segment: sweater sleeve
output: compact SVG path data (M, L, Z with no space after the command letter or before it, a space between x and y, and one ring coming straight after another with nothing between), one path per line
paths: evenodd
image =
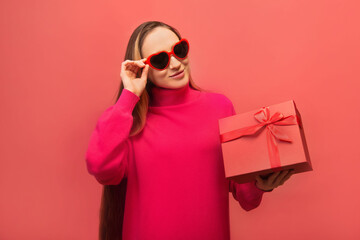
M86 154L86 162L88 172L95 177L98 182L104 185L116 185L120 183L123 178L127 176L128 157L131 150L129 136L133 121L132 111L141 97L124 88L117 102L105 110L99 118L96 124L96 126L91 136Z
M235 200L238 201L240 205L244 210L249 211L259 206L261 202L264 191L256 187L255 182L255 181L244 183L239 184L232 180L229 180L229 192L231 192Z
M267 192L260 189L255 185L256 181L257 180L253 181L239 184L232 180L229 180L229 192L231 192L235 200L237 200L242 208L247 211L249 211L259 206L261 202L264 192ZM236 115L236 113L233 105L231 101L230 100L231 106L231 115Z

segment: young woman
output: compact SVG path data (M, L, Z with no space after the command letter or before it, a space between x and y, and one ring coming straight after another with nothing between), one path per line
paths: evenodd
M131 36L126 51L125 59L121 66L121 82L116 102L102 113L92 134L86 156L87 170L104 186L101 207L99 236L101 240L113 240L117 239L132 240L167 240L186 239L229 240L229 191L242 208L248 211L257 207L261 201L263 193L281 185L293 174L287 171L276 172L266 179L258 177L256 181L243 184L228 181L225 177L219 134L218 119L233 115L235 111L232 102L224 95L203 90L196 85L191 77L188 54L189 50L189 43L176 29L162 22L152 21L144 23L137 27Z

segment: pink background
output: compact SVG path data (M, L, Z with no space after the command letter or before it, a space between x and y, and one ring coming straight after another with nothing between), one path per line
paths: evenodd
M187 1L178 2L160 1L44 1L0 1L1 31L1 71L0 102L1 106L0 183L0 239L97 239L99 206L102 187L87 173L84 157L90 135L101 112L113 103L119 83L119 73L127 42L133 30L144 21L159 20L176 27L191 44L190 58L193 77L198 86L224 94L232 100L238 113L291 99L295 100L302 117L314 171L294 175L282 186L264 195L260 207L248 212L244 211L234 199L230 197L231 239L360 239L359 170L360 164L359 129L360 31L359 2L342 0L300 1L296 0L264 1Z

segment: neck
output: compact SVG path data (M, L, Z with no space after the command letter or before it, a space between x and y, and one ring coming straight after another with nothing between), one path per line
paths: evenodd
M189 83L188 82L185 86L178 88L174 89L159 87L155 85L151 88L151 98L149 106L154 107L169 106L182 104L191 101L199 96L200 93L201 92L191 88Z

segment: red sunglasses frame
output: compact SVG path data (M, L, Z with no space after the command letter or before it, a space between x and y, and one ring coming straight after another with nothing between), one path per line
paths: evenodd
M146 61L143 63L147 64L153 68L157 70L163 70L167 68L169 64L171 57L171 55L174 55L176 58L181 59L185 59L188 55L188 54L183 58L178 57L174 52L174 47L183 41L187 42L188 48L188 53L190 49L190 46L188 40L184 38L182 38L176 43L175 43L170 52L165 51L161 51L153 54L147 57ZM169 59L165 68L161 69L157 68L152 65L150 61L151 57L159 54L163 52L167 54Z

